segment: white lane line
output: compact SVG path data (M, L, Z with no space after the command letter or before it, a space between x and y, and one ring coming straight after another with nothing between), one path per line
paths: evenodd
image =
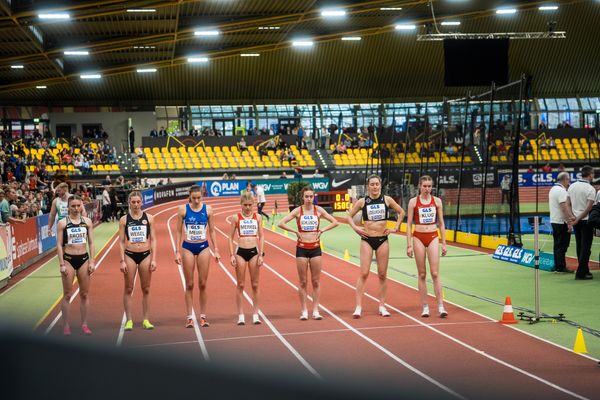
M122 322L121 323L116 343L116 346L119 347L123 344L122 343L124 335L124 328L126 321L126 314L127 313L123 312ZM167 208L156 213L151 215L154 217L162 214L175 208L179 207L179 205L175 205ZM135 279L134 277L133 291L135 291L136 283L138 275L137 273ZM133 293L132 291L132 295L133 297Z
M113 247L118 241L118 235L112 242L111 244L96 264L96 270L101 266L103 261L110 252ZM58 322L62 316L62 311L60 311L51 323L46 330L44 334L46 335L50 333L54 327ZM69 303L72 303L77 296L79 292L79 286L71 297Z
M263 320L274 334L282 343L310 373L318 379L322 379L321 375L306 360L283 336L275 327L268 318L263 312L259 310L259 314ZM234 285L238 285L236 279L226 268L220 260L219 265L226 274L230 279ZM252 300L245 290L243 294L246 300L253 306ZM212 255L214 256L213 250L210 250ZM215 227L215 229L220 230Z
M333 312L321 304L320 303L320 308L326 312L349 330L382 352L395 361L414 373L446 392L459 399L466 400L466 398L441 383L408 363L378 343L347 323ZM297 291L298 287L291 282L268 265L267 263L263 262L263 266L269 270L291 287ZM219 228L215 227L216 230L224 236L228 236ZM312 301L312 296L307 297ZM286 252L286 253L295 258L291 254Z
M200 348L204 358L207 361L211 361L204 341L198 325L197 319L195 313L193 306L192 308L192 318L194 321L194 329L197 339ZM170 223L173 218L177 216L177 213L171 216L167 221L167 225L172 246L173 256L175 256L176 248L171 228ZM183 272L182 265L177 265L182 285L184 291L185 293L186 287L185 278Z
M500 359L474 347L456 338L441 331L430 325L424 323L397 308L386 303L386 306L418 324L419 324L448 339L488 359L531 378L537 381L564 393L581 400L590 400L585 397L553 383L541 377ZM337 281L343 285L355 290L357 289L354 286L323 270L322 273ZM292 257L296 257L290 253L269 241L265 240L265 242ZM365 296L376 302L380 301L379 300L365 291Z
M292 336L317 335L332 333L347 333L352 331L346 328L341 328L337 329L328 329L308 331L281 333L281 335L285 337ZM265 334L261 335L255 335L239 336L205 339L205 342L217 342L243 340L270 338L277 337L273 334ZM397 329L410 328L419 328L422 326L410 324L412 325L377 326L373 327L356 328L357 330L362 331ZM134 348L155 347L195 343L197 341L181 341L179 342L171 342L134 346ZM454 325L461 324L463 323L441 323L438 325ZM477 322L473 324L491 323L493 322L484 321L486 322Z

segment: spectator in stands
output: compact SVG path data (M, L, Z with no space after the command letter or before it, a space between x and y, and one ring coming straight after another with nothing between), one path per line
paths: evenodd
M165 126L161 126L161 127L158 133L158 136L163 137L164 137L168 136L167 132L164 127Z
M150 137L158 137L158 131L156 129L152 129L150 132Z
M239 143L238 141L238 146L240 150L241 155L242 154L246 151L248 151L247 145L245 140L244 137L241 137Z
M381 158L384 160L386 160L390 158L390 152L387 146L382 146L381 149Z
M307 141L306 143L306 139L304 136L300 141L300 149L307 150L308 150Z
M551 136L549 136L548 141L548 147L551 149L555 149L557 148L555 139Z
M290 162L292 162L296 160L296 157L292 149L291 148L288 152L287 156L287 160Z
M505 199L508 204L510 204L511 200L511 178L508 174L503 176L503 178L501 182L501 190L502 194L501 199L501 204L504 204Z
M125 180L123 174L116 179L115 184L117 186L123 186L125 184ZM170 178L169 179L170 181Z
M300 168L295 168L294 170L294 174L293 178L297 180L301 180L303 177L302 173L302 169Z
M229 180L233 180L233 181L237 180L237 178L235 174L232 174L229 179Z
M113 183L112 182L110 175L106 175L105 179L102 181L102 185L105 186L109 186Z
M527 138L521 140L521 150L522 154L527 155L532 155L533 153L533 151L531 143L529 139Z
M224 180L229 180L229 177L227 173L224 173L221 179Z
M315 169L313 176L313 178L323 178L324 176L324 174L320 173L321 172L317 169Z
M542 171L545 172L552 172L552 168L548 162L543 166Z
M268 152L265 146L260 146L258 149L258 153L261 160L263 160L264 157L268 156Z
M542 120L538 126L538 130L541 132L543 132L547 130L547 127L545 122L543 121Z
M266 149L269 150L276 150L276 144L274 138L270 138L266 145Z
M280 175L280 179L288 179L288 177L285 171Z
M4 190L0 189L0 218L2 223L24 223L25 221L13 217L11 213L11 206L9 202L11 198L16 200L16 191L10 187L7 192L9 200L7 197Z
M571 202L572 213L575 217L573 224L575 234L578 263L575 279L582 280L593 279L593 275L589 272L589 261L593 237L593 231L592 227L588 225L588 215L594 203L596 195L596 191L591 184L594 179L594 169L587 165L581 168L581 178L569 186L568 191Z
M281 149L278 158L281 163L282 162L287 159L287 154L285 150L283 149Z
M347 154L347 147L342 143L341 143L337 145L335 150L334 153L335 154Z
M119 204L120 200L118 197L114 186L109 187L110 207L110 215L112 220L116 221L119 219L118 212L118 202Z
M563 163L561 162L558 167L559 168L557 168L559 172L563 172L567 170L566 169Z
M456 148L454 145L450 144L448 144L445 148L445 152L446 152L448 156L452 156L456 155Z
M534 173L535 171L532 165L529 165L529 166L526 172L529 173Z

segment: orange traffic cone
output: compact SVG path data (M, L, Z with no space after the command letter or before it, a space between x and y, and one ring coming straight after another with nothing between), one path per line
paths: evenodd
M519 322L515 319L512 304L510 297L506 297L505 302L502 318L499 322L505 324L516 324Z

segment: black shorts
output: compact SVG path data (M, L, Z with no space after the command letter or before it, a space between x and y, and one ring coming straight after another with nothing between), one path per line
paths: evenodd
M241 257L247 262L248 262L254 257L258 255L258 250L256 247L252 248L242 248L238 247L236 254L237 255Z
M72 255L65 253L64 252L63 259L66 261L76 270L78 270L85 262L89 260L89 255L88 253L77 255Z
M305 258L309 258L318 257L322 255L322 252L320 247L319 247L312 249L308 249L302 248L297 246L296 251L296 257Z
M362 238L362 240L366 241L375 252L378 248L389 239L387 235L384 236L372 237Z
M146 257L151 254L151 250L147 250L142 252L134 252L129 250L125 250L125 255L126 255L134 261L137 265L141 264Z

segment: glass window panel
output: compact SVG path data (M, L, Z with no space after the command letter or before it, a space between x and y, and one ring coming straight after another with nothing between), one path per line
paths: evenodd
M560 122L559 117L559 113L555 112L548 112L548 127L552 129L555 129L559 123Z
M576 98L568 98L567 101L568 105L570 110L579 110L579 105Z
M538 105L538 109L541 111L545 111L546 109L546 105L544 101L544 99L537 99Z
M580 98L580 100L582 107L583 110L591 110L592 108L589 98Z
M550 98L546 98L548 99L545 99L548 111L549 110L557 110L559 109L557 104L556 99Z
M564 110L568 109L568 104L566 99L562 98L557 98L556 101L558 106L558 110Z
M594 97L595 98L590 98L590 102L592 107L592 110L600 110L600 98Z

